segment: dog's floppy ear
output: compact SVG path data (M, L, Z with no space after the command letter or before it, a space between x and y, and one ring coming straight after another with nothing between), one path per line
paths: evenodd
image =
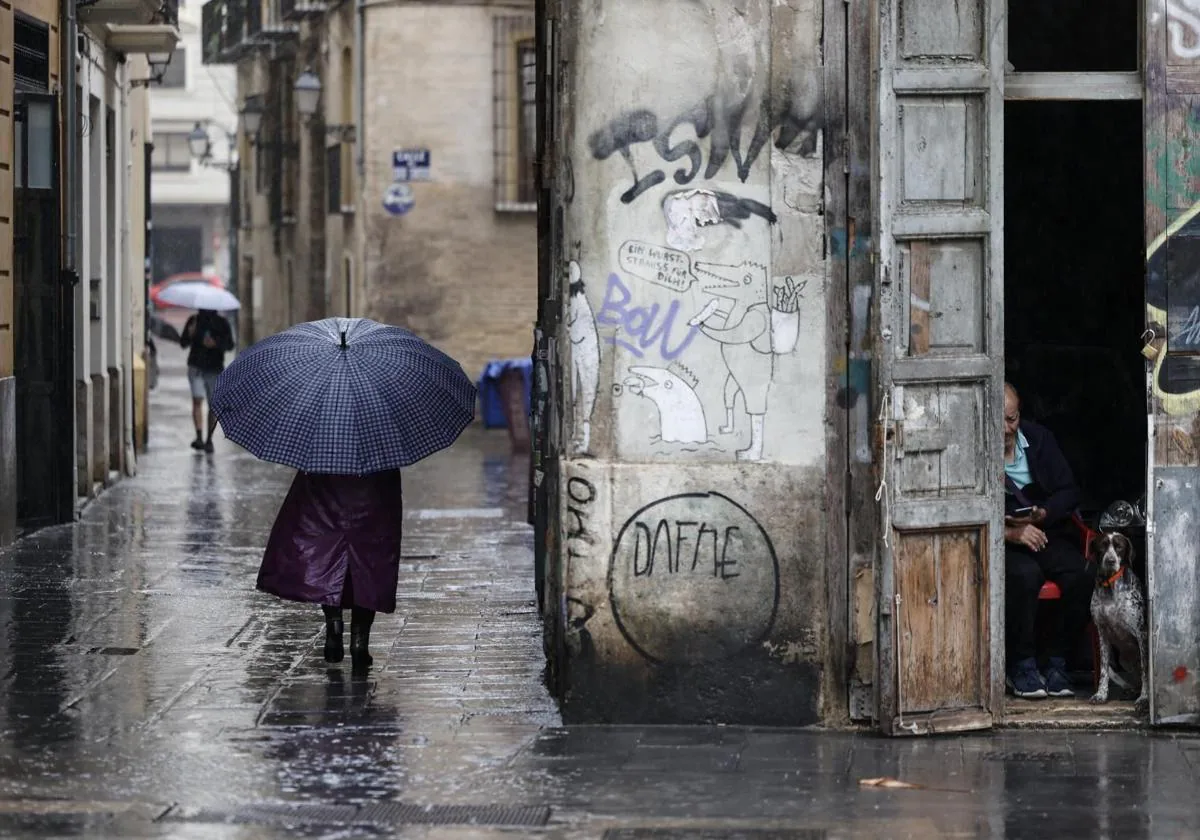
M1100 545L1105 539L1108 536L1102 532L1096 532L1088 542L1085 560L1089 563L1097 563L1102 553Z
M1113 539L1119 554L1121 556L1123 565L1131 565L1134 558L1135 551L1131 540L1123 534L1118 533L1113 535Z

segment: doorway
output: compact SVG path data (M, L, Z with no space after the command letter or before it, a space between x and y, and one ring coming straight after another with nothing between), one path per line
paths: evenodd
M1143 126L1141 101L1009 101L1005 107L1005 377L1020 391L1022 416L1040 423L1053 431L1081 489L1080 514L1094 527L1102 510L1115 500L1139 501L1145 491L1147 443L1145 376L1140 337L1144 326ZM1006 718L1119 717L1131 715L1133 705L1119 701L1097 708L1086 703L1093 683L1090 639L1080 639L1068 663L1078 696L1074 700L1006 701ZM1137 546L1138 577L1145 582L1144 544ZM1041 604L1042 614L1060 607L1050 600Z

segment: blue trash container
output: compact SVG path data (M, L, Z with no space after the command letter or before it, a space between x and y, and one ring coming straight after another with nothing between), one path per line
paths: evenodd
M501 376L510 371L517 371L521 374L524 390L525 415L528 416L531 405L532 371L532 362L529 356L515 359L493 360L487 363L478 381L481 416L485 428L509 428L505 403L500 386Z

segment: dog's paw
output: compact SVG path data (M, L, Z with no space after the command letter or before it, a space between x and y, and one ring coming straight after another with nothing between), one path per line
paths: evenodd
M1103 704L1108 702L1107 694L1102 694L1098 692L1090 698L1090 703L1095 704Z
M1139 696L1134 703L1134 708L1137 713L1141 714L1148 713L1149 707L1149 700L1147 696Z

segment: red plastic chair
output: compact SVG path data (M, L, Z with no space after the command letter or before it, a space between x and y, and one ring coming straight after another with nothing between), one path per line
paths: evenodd
M1077 513L1072 513L1072 520L1080 531L1083 553L1085 561L1089 554L1092 541L1100 534L1088 526ZM1093 622L1089 620L1087 627L1092 644L1093 654L1093 669L1094 689L1098 687L1100 678L1100 660L1099 637ZM1048 601L1061 600L1062 594L1057 584L1052 581L1046 581L1041 588L1038 597L1039 601Z

